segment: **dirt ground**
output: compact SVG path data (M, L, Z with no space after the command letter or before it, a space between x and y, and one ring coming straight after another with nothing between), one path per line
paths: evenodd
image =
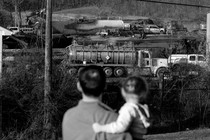
M144 136L145 140L210 140L210 129L200 129L196 130L192 130L180 132L174 133L159 134L151 135L146 135L145 138Z

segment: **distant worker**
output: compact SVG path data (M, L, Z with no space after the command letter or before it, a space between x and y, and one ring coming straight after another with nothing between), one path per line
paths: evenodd
M120 109L118 119L114 122L107 124L103 125L96 121L97 122L93 124L93 128L96 133L102 132L113 133L120 133L128 131L130 132L134 140L139 140L143 139L143 135L147 133L147 129L150 125L150 123L148 120L150 116L149 112L148 107L146 104L142 104L144 103L148 93L148 87L146 82L143 78L136 76L131 76L126 79L121 89L121 93L124 98L126 102Z

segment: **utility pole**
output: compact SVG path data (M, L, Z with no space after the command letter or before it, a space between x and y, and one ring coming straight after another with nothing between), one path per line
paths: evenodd
M17 0L14 1L15 15L15 27L17 27L18 26L19 28L18 21L19 23L18 14L18 4Z
M206 55L208 67L209 70L210 68L210 13L207 14L207 19L206 28L207 26L206 33Z
M50 96L52 88L51 89L52 73L52 37L52 2L51 0L47 0L46 16L46 20L45 41L45 70L44 87L44 138L42 139L46 140L50 140L52 135L50 132L51 128L51 124L50 107Z
M3 9L3 2L4 1L0 0L0 9Z
M4 32L0 31L0 91L2 88L2 68L3 58L2 60L3 52L3 33ZM2 133L3 135L2 128L2 121L3 117L2 112L2 97L0 97L0 138L2 138Z

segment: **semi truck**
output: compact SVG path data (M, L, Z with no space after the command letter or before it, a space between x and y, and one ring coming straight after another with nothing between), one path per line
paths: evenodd
M137 73L140 75L144 76L161 77L164 72L167 71L168 67L168 62L167 58L152 58L152 56L151 51L150 51L146 49L138 49L133 46L121 45L122 46L114 45L106 45L102 44L98 45L91 45L85 46L83 45L73 44L67 47L67 55L66 59L63 60L62 64L67 70L71 75L77 75L80 69L88 65L97 65L102 67L106 75L106 77L110 78L125 77L133 73Z

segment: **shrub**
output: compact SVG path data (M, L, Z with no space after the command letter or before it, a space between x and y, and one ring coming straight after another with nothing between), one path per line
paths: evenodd
M1 94L3 102L3 122L4 128L4 132L5 138L14 137L12 138L29 139L35 139L41 138L43 133L44 99L44 56L43 51L34 50L32 53L22 53L16 54L16 58L14 62L11 63L4 67L4 80L1 91ZM69 108L76 105L81 96L76 89L76 82L75 78L68 75L68 74L61 71L59 65L53 65L52 76L52 92L49 98L50 98L49 110L51 123L51 132L59 132L56 134L60 134L61 130L61 122L64 112Z
M191 129L202 126L209 126L210 124L208 120L210 110L209 103L210 93L208 92L210 88L209 83L210 76L210 72L203 68L199 66L191 65L180 65L179 70L178 69L179 74L175 76L170 80L165 80L163 84L163 89L158 92L157 93L157 89L154 93L153 100L151 101L152 107L152 112L156 110L154 126L159 128L158 133L160 130L163 132L170 132L170 129L174 131L184 130L187 128L191 128ZM192 71L197 71L196 75L189 75L188 73ZM156 133L154 130L151 132ZM165 128L162 131L161 128Z
M41 139L43 134L44 100L44 55L43 51L32 49L32 53L28 53L23 50L22 53L16 54L16 58L14 62L5 65L3 73L3 83L0 94L1 94L3 106L3 117L4 135L4 139L17 139L21 140L26 139ZM185 77L173 77L173 79L168 81L164 81L163 86L164 88L160 90L156 89L151 91L150 94L152 98L149 102L150 107L154 120L154 127L158 128L156 132L165 132L182 130L190 126L187 124L194 125L202 125L209 126L208 114L209 109L208 102L210 96L208 92L210 80L210 73L204 69L190 65L192 67L185 67L188 65L183 65L181 68L183 74L190 70L199 70L199 75L193 76L186 75ZM50 101L49 108L51 126L50 127L54 138L61 137L61 124L64 112L68 109L76 105L81 98L81 94L76 90L76 77L73 77L68 74L64 67L61 68L59 64L55 65L53 62L52 77L52 92L49 97ZM107 86L107 91L104 92L103 102L118 110L124 102L120 94L120 90L115 87L120 85L118 84L111 84L111 86ZM154 133L154 131L149 131L149 133Z

